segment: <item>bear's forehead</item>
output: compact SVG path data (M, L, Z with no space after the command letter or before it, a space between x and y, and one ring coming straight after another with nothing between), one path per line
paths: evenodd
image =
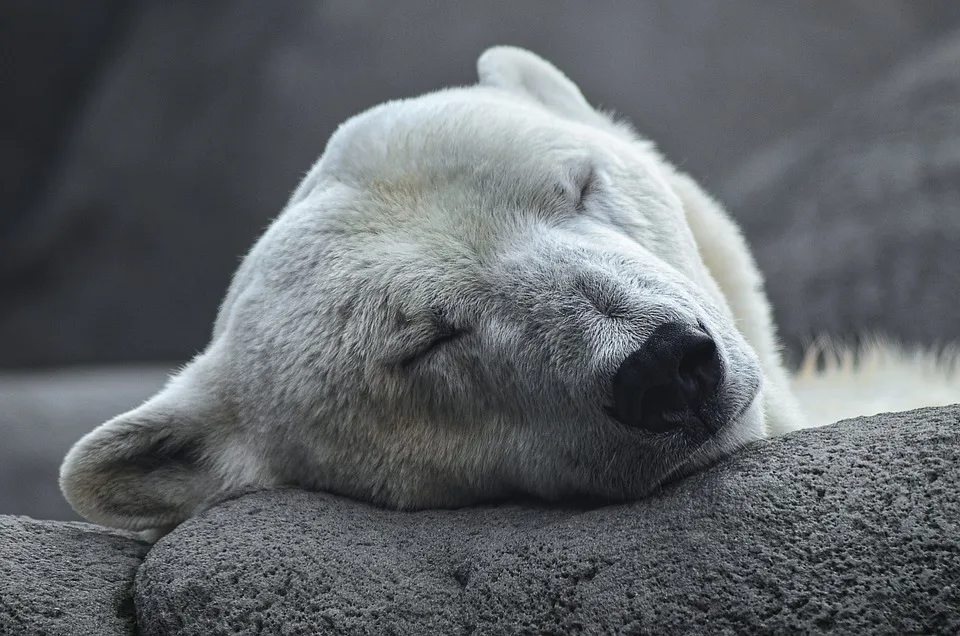
M349 120L331 137L321 163L322 171L340 179L399 181L399 176L416 174L418 178L468 171L472 178L477 173L514 171L543 175L559 164L563 168L573 163L588 161L609 144L608 133L589 125L563 118L528 100L494 89L473 87L443 91L412 99L390 102L371 109Z
M558 115L530 100L495 89L472 87L446 90L413 99L391 102L374 108L348 121L335 133L299 198L306 203L305 219L292 210L280 224L317 227L336 241L315 241L303 227L284 238L285 243L305 242L307 251L324 251L335 247L338 254L364 260L372 253L393 261L430 261L432 256L445 262L461 262L465 255L476 257L522 237L530 238L542 219L551 224L563 214L573 217L583 181L598 173L603 183L591 214L605 223L623 224L620 214L640 215L628 224L649 223L642 210L672 207L670 191L656 176L658 170L646 146L606 129Z

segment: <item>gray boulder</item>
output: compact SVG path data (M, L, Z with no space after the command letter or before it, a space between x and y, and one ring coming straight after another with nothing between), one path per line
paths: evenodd
M182 525L152 548L138 574L136 596L141 634L396 634L627 633L642 634L771 633L957 634L960 623L960 406L859 419L756 444L709 470L663 489L658 496L634 504L585 509L529 505L408 513L387 511L323 494L289 490L250 495L228 502Z
M150 546L128 534L84 523L37 521L24 517L0 516L0 634L14 636L104 636L134 634L136 621L132 592L134 576Z

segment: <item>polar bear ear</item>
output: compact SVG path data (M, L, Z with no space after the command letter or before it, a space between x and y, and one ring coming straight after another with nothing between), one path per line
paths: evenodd
M497 46L487 50L478 58L477 65L480 85L495 87L531 98L559 114L576 119L596 117L597 113L586 100L577 86L558 69L542 58L524 49L508 46Z
M172 379L161 392L142 405L103 424L79 440L66 456L60 472L60 485L65 497L78 513L90 520L105 525L137 530L172 526L192 516L220 487L207 461L208 431L217 429L215 422L209 420L217 410L210 394L188 386L184 376Z

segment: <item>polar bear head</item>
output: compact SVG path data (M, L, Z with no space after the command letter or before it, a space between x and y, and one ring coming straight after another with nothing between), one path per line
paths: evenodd
M80 440L65 458L60 480L67 499L81 514L100 523L138 529L174 525L233 492L287 485L319 489L395 508L451 507L512 496L617 500L642 497L669 479L764 435L788 403L759 276L738 232L716 205L626 126L593 109L572 82L547 62L524 50L498 47L480 56L478 85L380 105L343 123L280 215L242 262L221 308L209 346L145 404L106 423Z

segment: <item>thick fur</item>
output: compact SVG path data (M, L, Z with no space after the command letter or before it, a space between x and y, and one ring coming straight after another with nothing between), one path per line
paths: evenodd
M857 416L909 410L923 406L944 406L960 402L960 357L953 347L937 352L907 349L879 338L873 338L857 349L838 347L828 342L818 342L810 346L792 382L794 391L804 406L808 426L818 426Z
M760 274L737 227L715 202L628 127L593 109L572 82L547 62L524 50L498 46L479 58L479 84L377 106L343 124L280 215L243 261L220 310L210 345L147 403L108 422L81 439L65 458L60 479L66 497L81 514L100 523L136 529L170 527L235 492L286 485L320 489L396 508L452 507L523 494L552 500L573 497L619 500L643 497L666 481L763 437L793 431L807 425L780 357ZM621 362L667 321L703 326L714 338L724 371L713 408L725 424L716 435L685 428L658 434L626 427L607 415L612 379ZM802 376L829 383L840 382L833 368ZM957 381L944 379L947 400L960 397Z

